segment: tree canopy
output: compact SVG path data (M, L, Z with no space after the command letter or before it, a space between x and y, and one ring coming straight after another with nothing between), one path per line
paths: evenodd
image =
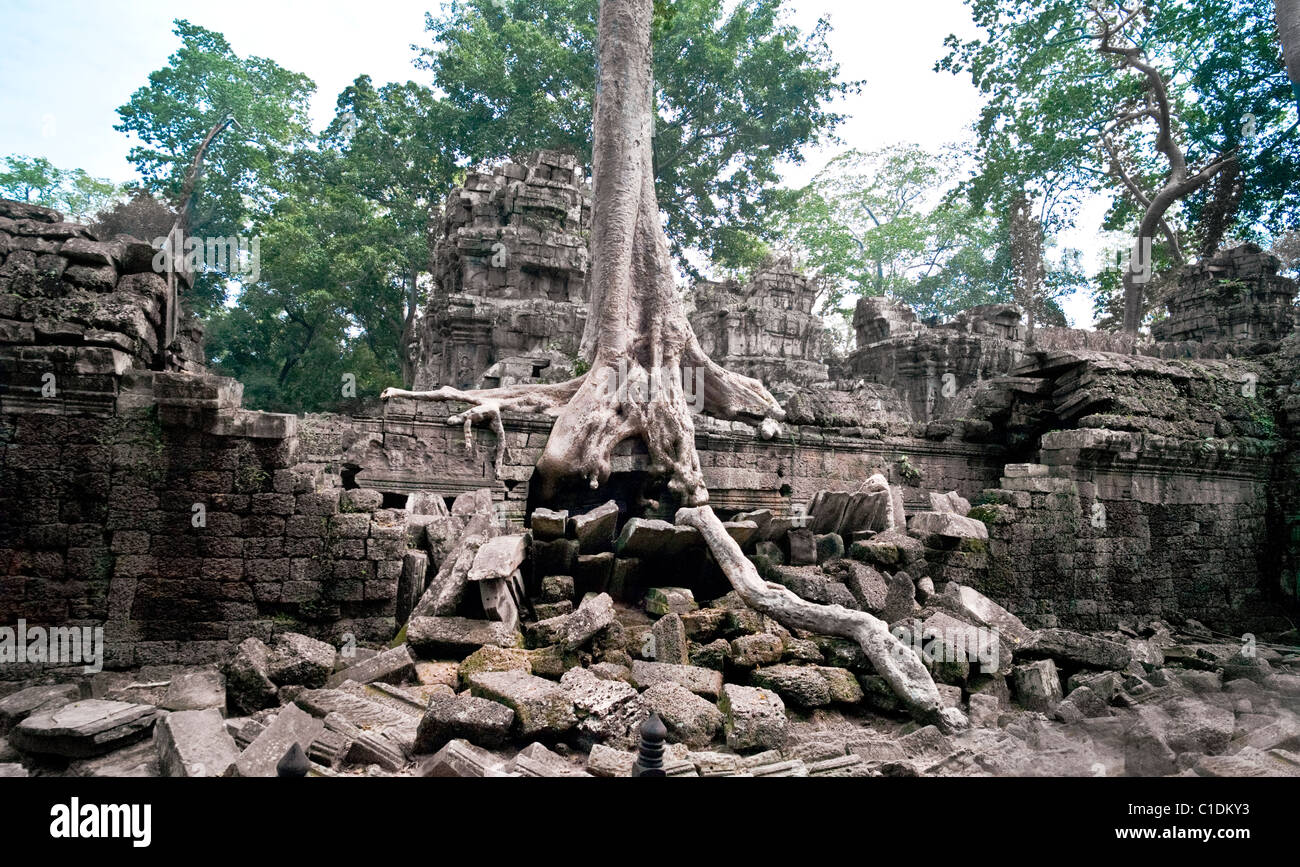
M804 151L831 136L844 118L830 104L859 85L841 81L826 40L830 24L823 19L806 35L783 19L784 0L740 0L729 13L723 0L680 0L659 6L653 38L655 104L654 157L657 189L673 251L683 265L689 250L701 250L722 266L753 264L752 235L760 231L764 213L773 206L780 162L802 163ZM596 79L595 32L598 0L452 0L440 14L427 14L426 26L434 45L422 49L420 64L432 73L434 84L456 110L448 121L455 134L446 139L462 162L479 163L542 147L569 150L590 165L592 113Z
M316 86L307 76L289 71L267 57L239 57L221 34L179 19L174 30L182 46L168 58L168 65L150 74L148 84L133 93L128 103L119 108L117 130L137 136L141 143L131 148L128 158L139 173L141 187L177 207L194 154L210 130L225 117L233 117L238 125L217 138L207 152L190 217L190 228L193 235L225 237L239 235L283 193L283 167L289 156L312 138L307 103ZM207 312L224 301L224 279L231 275L207 274L197 281L190 303L195 312Z

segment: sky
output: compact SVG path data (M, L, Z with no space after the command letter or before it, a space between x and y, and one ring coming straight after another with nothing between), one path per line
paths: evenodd
M43 156L60 168L79 168L120 183L135 177L126 157L133 139L113 129L117 111L179 45L171 24L178 17L224 34L238 55L261 55L313 79L318 87L312 105L312 120L319 130L333 117L336 96L360 74L369 74L377 86L392 81L428 81L428 73L414 68L412 44L428 44L423 15L440 5L439 0L348 0L227 0L221 3L167 0L60 0L55 14L49 0L0 0L0 82L0 155ZM788 0L792 20L807 32L824 15L831 20L830 45L844 78L866 82L860 93L838 103L838 110L850 117L837 133L842 142L808 150L803 164L785 167L785 183L803 185L834 155L846 149L872 150L907 141L931 150L967 138L982 103L968 78L932 71L948 34L976 35L963 0L921 0L909 4L885 0ZM1095 263L1103 241L1089 228L1063 236L1063 243L1083 249L1087 266ZM1065 310L1075 326L1091 325L1090 301L1082 296L1065 299ZM1079 225L1097 227L1107 203L1095 200L1085 207Z

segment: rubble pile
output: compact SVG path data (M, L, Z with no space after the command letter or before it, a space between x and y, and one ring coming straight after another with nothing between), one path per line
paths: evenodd
M528 531L512 533L494 523L486 491L463 494L450 509L413 517L426 535L408 537L428 569L404 629L389 647L342 647L293 632L245 640L223 665L159 666L86 676L57 671L48 683L13 683L0 701L0 775L277 776L301 754L311 776L630 776L643 722L656 714L668 732L664 761L667 776L885 776L1018 774L1143 775L1300 775L1300 652L1222 639L1192 620L1177 630L1157 620L1092 635L1059 628L1032 629L972 587L943 577L943 558L977 549L989 534L960 495L931 493L931 509L905 516L891 486L876 476L859 492L823 491L796 521L762 510L736 516L725 525L763 574L813 601L865 610L880 618L929 667L946 705L967 711L973 727L954 734L909 719L855 642L788 629L747 607L731 592L700 602L698 573L667 567L701 548L695 534L667 522L633 517L622 522L614 502L582 514L535 509Z

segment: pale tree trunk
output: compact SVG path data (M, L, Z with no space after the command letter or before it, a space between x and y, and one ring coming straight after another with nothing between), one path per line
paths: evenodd
M1295 93L1298 108L1300 108L1300 0L1275 0L1275 13L1285 64Z
M964 715L941 711L937 689L918 657L890 634L884 624L864 613L806 602L774 584L764 583L710 508L694 440L693 408L724 418L745 417L762 421L762 436L771 438L785 413L760 381L724 370L703 352L676 296L670 255L654 188L651 42L652 0L600 0L598 80L594 121L592 266L588 316L581 352L592 366L585 375L558 385L529 384L469 392L445 387L430 392L385 391L384 397L467 401L472 407L447 419L452 424L491 423L501 435L500 413L504 410L548 413L556 419L538 467L546 500L562 479L580 477L594 490L609 478L614 447L626 439L641 438L650 454L652 472L666 476L670 493L686 506L678 520L700 529L723 572L746 603L789 625L854 638L918 718L932 719L951 729L965 724Z

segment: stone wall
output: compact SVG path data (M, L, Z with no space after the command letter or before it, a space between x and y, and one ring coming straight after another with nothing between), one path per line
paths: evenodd
M724 512L768 507L787 515L795 505L807 505L818 490L858 486L877 471L903 486L908 502L928 505L928 490L957 490L969 498L995 483L1005 462L1004 449L996 444L964 440L951 428L926 439L923 426L907 425L897 434L809 425L786 425L774 440L762 440L752 424L696 416L696 444L713 505ZM553 421L540 416L504 414L505 444L500 444L492 430L475 429L470 443L460 425L448 426L445 419L457 410L453 403L392 399L380 417L311 416L302 421L301 435L312 460L324 467L358 468L352 483L399 495L422 491L448 498L483 487L492 489L505 517L522 527L535 465L545 446ZM649 457L640 442L625 442L614 452L614 474L644 474Z
M104 624L108 666L225 660L242 639L290 629L335 638L349 632L359 640L385 641L393 634L398 581L407 549L405 515L382 507L379 492L341 492L314 467L297 465L296 417L240 411L238 383L217 377L132 370L122 376L113 412L66 411L56 405L35 412L27 403L16 410L0 395L0 622L63 625Z
M289 629L382 642L393 634L398 582L407 550L406 517L383 507L379 492L340 492L339 482L314 465L298 465L297 417L242 410L242 384L204 372L198 325L185 325L172 345L165 344L166 278L153 270L154 248L133 238L96 239L85 226L66 223L52 210L0 200L0 622L50 626L105 625L107 665L225 660L239 640ZM4 677L24 676L24 665L6 665Z
M1097 430L1072 430L1047 434L1043 442L1043 464L1010 464L998 488L986 491L971 514L986 521L990 531L988 571L974 585L1035 626L1105 629L1154 617L1179 622L1190 617L1231 635L1245 629L1286 630L1276 595L1261 578L1275 569L1269 545L1269 463L1264 454L1237 455L1163 443L1148 435Z
M240 383L204 372L196 327L163 346L166 284L152 268L152 249L129 237L105 241L43 209L0 202L0 623L105 624L111 665L219 660L241 639L293 629L331 640L389 641L457 523L448 501L469 491L490 490L501 524L522 528L539 499L531 480L553 423L546 417L506 415L503 435L445 424L458 405L395 399L357 416L285 416L244 410ZM826 382L817 356L809 287L791 270L760 272L750 289L723 288L755 309L736 320L721 300L695 313L722 361L785 384L775 389L789 415L776 438L764 441L751 424L696 416L696 443L712 502L723 516L765 507L784 517L809 506L821 491L856 491L877 471L900 487L908 514L931 511L931 492L957 491L991 527L987 550L936 550L925 555L933 580L971 583L1033 624L1107 628L1124 618L1193 617L1224 631L1277 624L1284 604L1294 605L1300 562L1300 433L1296 378L1300 340L1254 341L1243 355L1234 343L1126 343L1047 329L1027 345L1014 307L977 308L944 327L925 327L897 303L868 298L859 307L855 381ZM424 378L441 381L459 348L477 347L466 385L554 375L565 357L542 342L562 333L576 342L584 307L586 209L571 159L545 155L472 178L448 207L448 239L438 251L448 290L421 323ZM620 445L607 489L567 491L558 506L580 511L613 498L626 516L669 516L670 503L644 508L648 457L639 442ZM1189 344L1223 360L1161 358Z

